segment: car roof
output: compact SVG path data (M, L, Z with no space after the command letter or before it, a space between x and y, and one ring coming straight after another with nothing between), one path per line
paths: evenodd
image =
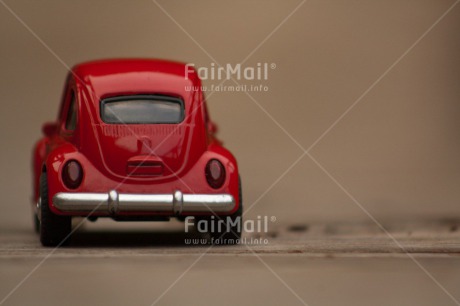
M196 71L191 67L187 67L185 63L166 60L154 59L108 59L81 63L73 67L72 72L74 78L88 87L101 98L105 96L119 93L138 92L163 92L181 95L184 94L185 86L197 86L201 85Z

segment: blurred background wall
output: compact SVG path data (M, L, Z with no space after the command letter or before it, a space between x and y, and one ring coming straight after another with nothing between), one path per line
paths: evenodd
M376 218L460 217L460 154L459 129L460 107L460 5L455 8L414 47L312 150L311 154ZM268 80L262 82L269 91L249 93L294 139L307 149L354 102L452 5L452 0L328 1L308 0L250 56L245 65L254 66L258 63L275 63L277 68L270 70ZM260 198L249 214L250 219L262 215L276 216L281 222L327 220L363 220L368 218L307 155L261 198L262 194L283 174L303 152L245 93L218 92L210 95L209 104L211 115L220 127L219 135L238 158L243 180L246 208ZM209 68L214 61L152 1L62 1L4 0L7 4L66 65L71 66L81 61L117 57L149 57L171 59ZM4 6L0 4L0 70L1 200L0 227L3 231L12 226L30 226L31 152L33 144L41 136L41 123L55 118L67 69ZM205 0L167 1L159 0L159 4L220 64L237 64L255 49L299 4L300 0L220 1ZM259 84L252 81L242 81L241 84ZM230 81L224 85L236 85Z

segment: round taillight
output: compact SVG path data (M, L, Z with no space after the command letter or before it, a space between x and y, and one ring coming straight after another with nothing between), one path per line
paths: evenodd
M80 186L81 182L82 182L83 174L81 166L78 162L74 160L69 160L64 166L62 173L62 178L64 183L68 188L73 189L74 189Z
M212 159L207 163L205 173L208 184L213 188L217 189L221 187L225 181L226 174L225 173L225 169L221 162L215 159Z

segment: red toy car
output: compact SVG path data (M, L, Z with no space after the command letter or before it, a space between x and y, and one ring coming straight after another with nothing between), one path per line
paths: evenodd
M40 240L44 246L56 246L68 241L71 233L71 218L75 216L86 217L93 220L99 217L109 217L121 221L169 220L172 216L181 219L193 215L201 221L209 222L208 230L213 238L239 240L241 233L242 197L237 163L234 157L215 137L216 126L209 117L199 78L196 72L191 73L185 64L168 61L141 59L95 61L76 65L68 75L57 121L43 125L44 137L35 144L33 156L34 180L34 199L36 230L40 232ZM225 226L212 226L224 219L230 220ZM189 87L197 90L187 91Z

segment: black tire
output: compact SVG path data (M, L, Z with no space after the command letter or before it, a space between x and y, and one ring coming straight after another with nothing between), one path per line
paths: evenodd
M215 217L208 221L208 229L212 228L217 229L218 227L218 223L221 219L225 221L227 217L231 218L232 224L239 218L240 220L240 227L237 225L230 225L228 229L226 225L225 227L226 222L223 223L220 231L210 231L211 241L214 245L227 245L236 244L240 242L242 229L243 225L243 217L242 219L243 209L242 191L241 180L239 176L238 180L239 188L239 201L240 205L237 211L233 214L229 216L223 216L219 217L213 216ZM214 225L211 224L214 223Z
M40 195L41 199L40 212L41 216L40 225L40 240L43 246L59 246L67 244L70 240L71 228L71 217L65 216L60 216L53 213L49 208L47 174L42 172L40 179Z

